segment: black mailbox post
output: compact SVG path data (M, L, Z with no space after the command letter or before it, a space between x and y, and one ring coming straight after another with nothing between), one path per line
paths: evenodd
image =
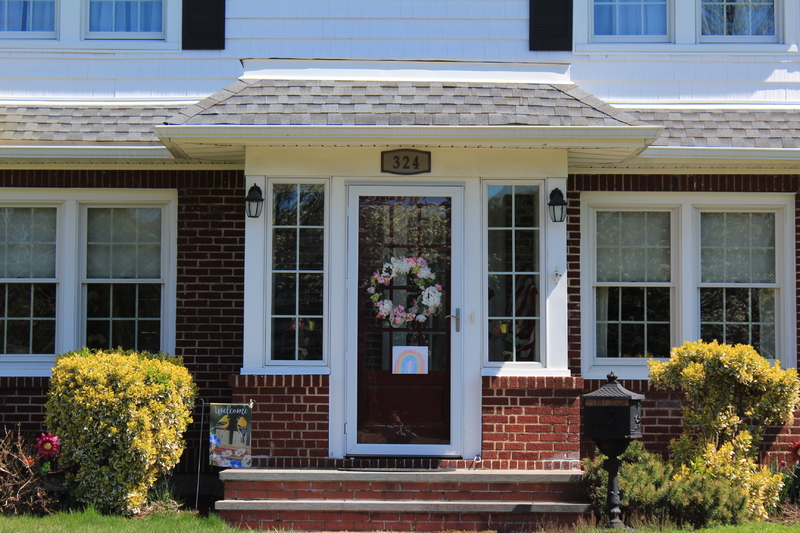
M592 438L600 451L609 458L603 464L609 475L608 482L608 503L610 510L610 525L615 528L624 528L621 518L619 487L617 475L620 465L619 457L627 448L631 441L642 437L641 424L641 402L645 396L627 390L616 382L617 376L612 372L607 377L608 381L598 390L581 396L584 406L584 436Z

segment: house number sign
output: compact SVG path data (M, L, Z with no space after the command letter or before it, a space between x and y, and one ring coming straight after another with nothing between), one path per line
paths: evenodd
M399 149L397 150L385 151L381 153L381 172L402 175L411 175L431 172L431 152L409 149Z

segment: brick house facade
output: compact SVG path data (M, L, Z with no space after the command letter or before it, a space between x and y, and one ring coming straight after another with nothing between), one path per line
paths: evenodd
M202 393L179 474L201 473L227 485L218 508L228 520L245 526L305 529L510 529L574 521L589 509L579 489L579 461L594 451L582 432L581 395L599 388L613 370L627 389L644 395L644 445L666 455L669 439L680 433L680 398L648 387L646 361L688 340L746 341L787 368L798 366L797 225L800 145L796 62L800 7L781 0L759 35L711 34L696 18L708 5L652 3L663 24L649 33L622 25L606 3L517 0L472 0L466 4L421 0L394 5L347 0L250 2L241 0L163 2L161 16L142 27L119 29L102 17L81 23L95 0L40 0L54 12L36 25L0 26L6 77L0 79L0 330L0 423L34 434L42 429L49 371L56 354L90 345L113 345L119 337L183 357ZM206 416L210 402L253 403L253 471L223 470L207 465ZM99 312L88 303L142 290L157 295L153 309L129 317ZM764 459L779 457L800 434L799 424L765 431ZM386 280L391 258L413 258L428 296L412 277L403 287ZM250 189L264 196L264 214L247 218L242 204ZM565 223L547 212L560 192L567 201ZM143 271L132 275L113 258L142 260ZM115 219L122 235L144 227L143 238L104 234Z

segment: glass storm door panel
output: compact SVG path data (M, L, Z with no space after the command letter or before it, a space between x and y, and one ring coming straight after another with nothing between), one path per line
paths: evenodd
M357 324L356 427L355 444L376 450L372 445L390 445L399 446L413 454L452 445L451 416L451 320L446 316L452 314L453 197L438 194L442 191L416 187L412 191L430 196L386 196L358 195L358 267Z

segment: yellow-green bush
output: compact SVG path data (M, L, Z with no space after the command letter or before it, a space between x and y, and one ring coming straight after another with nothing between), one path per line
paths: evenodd
M196 394L196 388L189 373L178 359L143 352L123 351L95 351L84 349L59 356L54 367L46 408L46 422L50 431L59 435L62 443L60 463L66 472L70 494L78 501L92 505L100 511L129 514L145 503L148 490L158 478L176 466L184 448L183 434L191 420L191 411Z
M682 347L672 349L670 361L650 361L650 380L656 388L681 390L684 396L683 435L670 443L670 448L680 468L677 478L698 474L724 480L748 496L748 510L751 518L762 519L775 504L782 485L781 476L772 474L756 462L756 449L761 437L761 427L766 424L789 422L800 401L800 383L795 369L781 370L779 362L771 364L748 345L732 345L698 342L686 342Z

